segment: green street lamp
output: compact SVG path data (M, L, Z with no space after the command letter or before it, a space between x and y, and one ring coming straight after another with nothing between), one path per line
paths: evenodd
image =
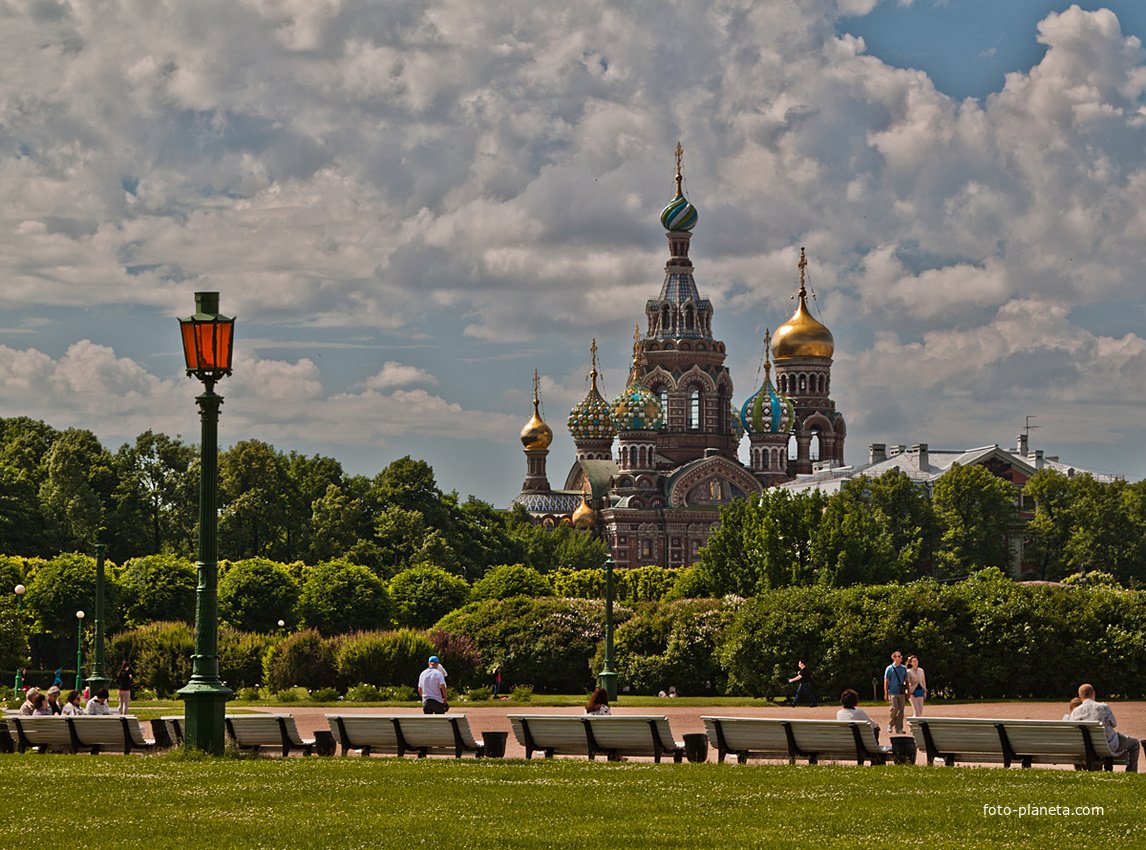
M199 541L198 580L196 598L195 641L191 680L177 693L185 702L184 742L187 747L221 756L225 743L225 703L233 694L219 679L218 641L217 558L218 450L218 415L223 398L214 392L215 383L231 373L234 319L219 314L219 292L196 292L196 314L179 319L187 374L204 383L204 393L195 399L200 409L201 439Z
M105 670L104 642L105 608L105 556L106 546L102 544L95 544L96 561L95 610L93 625L93 649L91 675L85 680L91 694L97 693L100 689L108 687L112 683Z
M77 620L77 645L75 689L80 691L82 678L82 634L83 620L86 613L82 610L77 610L75 615Z
M23 599L26 592L26 587L22 584L18 584L13 588L18 600L17 609L17 623L22 626L21 615ZM23 663L21 659L17 664L14 683L14 692L19 693L22 687L23 679ZM23 632L21 627L21 637Z
M605 633L605 655L602 668L598 675L599 686L604 688L611 703L617 699L617 674L614 669L613 643L614 639L613 614L614 592L614 560L610 557L605 560L606 582Z

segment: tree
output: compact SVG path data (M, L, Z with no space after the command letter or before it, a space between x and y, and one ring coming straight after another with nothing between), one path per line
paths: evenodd
M922 559L926 535L925 528L931 525L931 513L924 495L901 470L893 470L876 479L861 476L846 482L839 492L829 499L814 539L813 548L821 583L839 586L906 581L915 575Z
M507 599L517 596L537 597L552 596L553 592L549 581L535 569L519 564L497 566L488 571L485 576L474 584L471 589L471 600Z
M254 558L233 563L218 580L218 607L221 620L237 629L245 631L270 631L277 628L277 622L281 619L288 623L294 623L299 591L296 581L282 565L262 558Z
M429 628L445 615L465 604L469 595L469 586L464 579L438 567L426 566L414 567L399 573L390 580L389 589L396 606L400 625L421 628Z
M312 554L312 542L317 539L312 523L315 503L324 497L329 487L339 485L343 478L343 471L340 463L335 459L319 455L308 456L292 451L285 460L286 477L290 483L289 489L284 493L288 506L286 519L283 557L288 560Z
M939 550L936 561L939 574L949 577L965 575L983 567L998 567L1006 570L1010 565L1008 535L1014 531L1017 517L1017 493L1013 484L996 476L982 466L953 464L951 468L934 483L933 505L940 532Z
M389 577L411 565L411 554L420 549L427 533L423 515L418 510L410 510L397 505L389 505L380 512L374 522L375 538L382 577Z
M345 556L363 535L364 517L361 502L347 493L338 484L330 483L323 494L312 503L310 553L313 558L320 561Z
M133 444L122 446L116 454L115 461L118 482L114 495L118 513L122 516L117 529L120 536L138 521L147 532L143 551L147 553L168 552L187 556L193 552L197 522L198 455L196 449L168 436L148 430L138 436Z
M59 435L45 459L46 474L40 489L40 501L45 514L49 519L52 542L59 550L84 548L100 539L106 512L115 483L112 457L102 446L91 431L70 428Z
M130 627L137 627L153 621L172 621L193 622L195 614L197 579L197 568L188 560L172 555L151 555L129 560L124 566L122 577L126 624Z
M219 491L221 510L219 538L221 552L227 557L279 557L286 551L289 501L282 496L292 488L282 456L271 445L255 440L238 442L219 456Z
M90 617L94 612L95 560L89 556L77 553L61 554L41 564L28 584L25 604L35 618L35 630L53 638L74 638L76 631L76 612L81 609ZM105 566L105 611L108 619L104 626L108 633L119 625L118 604L120 590L112 564Z
M325 636L355 630L374 630L390 628L394 622L394 607L385 583L366 567L340 560L326 562L309 570L301 588L298 603L298 614L304 626L316 629Z
M1024 487L1024 498L1034 503L1034 511L1026 529L1028 544L1026 548L1027 558L1036 565L1039 576L1044 580L1061 578L1066 574L1065 552L1074 528L1074 517L1071 479L1056 470L1047 467L1038 471L1028 479Z
M443 504L443 495L436 483L432 467L423 460L415 460L406 455L388 465L373 481L369 496L380 509L391 506L420 513L428 527L450 532L448 512Z

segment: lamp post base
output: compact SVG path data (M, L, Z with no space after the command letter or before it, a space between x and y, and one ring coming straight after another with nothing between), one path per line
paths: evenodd
M99 676L93 675L86 679L85 683L89 689L89 692L94 695L102 688L108 688L109 690L112 683L111 679L104 676Z
M185 708L184 745L188 749L197 749L213 755L222 755L225 747L225 704L233 695L229 689L219 684L203 684L191 683L180 690L177 695L184 700Z
M618 674L611 670L602 670L598 675L598 680L599 686L605 689L610 702L614 702L617 698L617 684Z

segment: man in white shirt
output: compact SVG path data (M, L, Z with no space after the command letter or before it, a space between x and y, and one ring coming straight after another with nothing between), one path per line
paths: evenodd
M88 703L85 712L88 715L109 715L114 714L108 704L109 692L107 688L100 688Z
M445 678L439 667L439 656L433 655L428 660L428 668L421 673L418 683L418 694L422 701L424 714L443 714L448 711L447 688Z
M1127 755L1127 772L1136 772L1141 745L1138 739L1118 733L1115 729L1117 722L1108 704L1096 702L1096 689L1090 684L1084 684L1079 687L1079 696L1083 703L1071 712L1070 719L1076 721L1097 721L1102 723L1105 729L1109 747L1116 756Z

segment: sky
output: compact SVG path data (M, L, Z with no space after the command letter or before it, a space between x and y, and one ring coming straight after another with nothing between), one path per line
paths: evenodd
M1072 4L1047 0L570 0L557 6L532 0L391 2L372 0L0 0L0 413L93 430L110 449L149 429L198 441L197 383L183 375L176 316L192 313L195 290L220 291L222 312L237 316L234 375L222 381L221 443L261 438L281 450L335 456L349 472L372 475L403 454L428 460L441 487L503 506L518 492L526 471L518 433L529 417L533 370L540 370L543 414L555 431L548 479L560 488L574 456L564 418L586 391L591 339L600 344L603 393L611 399L625 384L634 325L659 291L668 248L657 216L673 194L673 147L683 143L686 193L701 215L690 247L700 293L714 302L714 335L725 342L738 402L760 383L763 334L792 315L800 245L807 247L816 311L836 337L832 395L848 424L847 462L864 463L869 442L954 448L1013 443L1030 415L1032 446L1083 468L1146 477L1146 299L1141 252L1146 240L1146 8L1136 1Z

